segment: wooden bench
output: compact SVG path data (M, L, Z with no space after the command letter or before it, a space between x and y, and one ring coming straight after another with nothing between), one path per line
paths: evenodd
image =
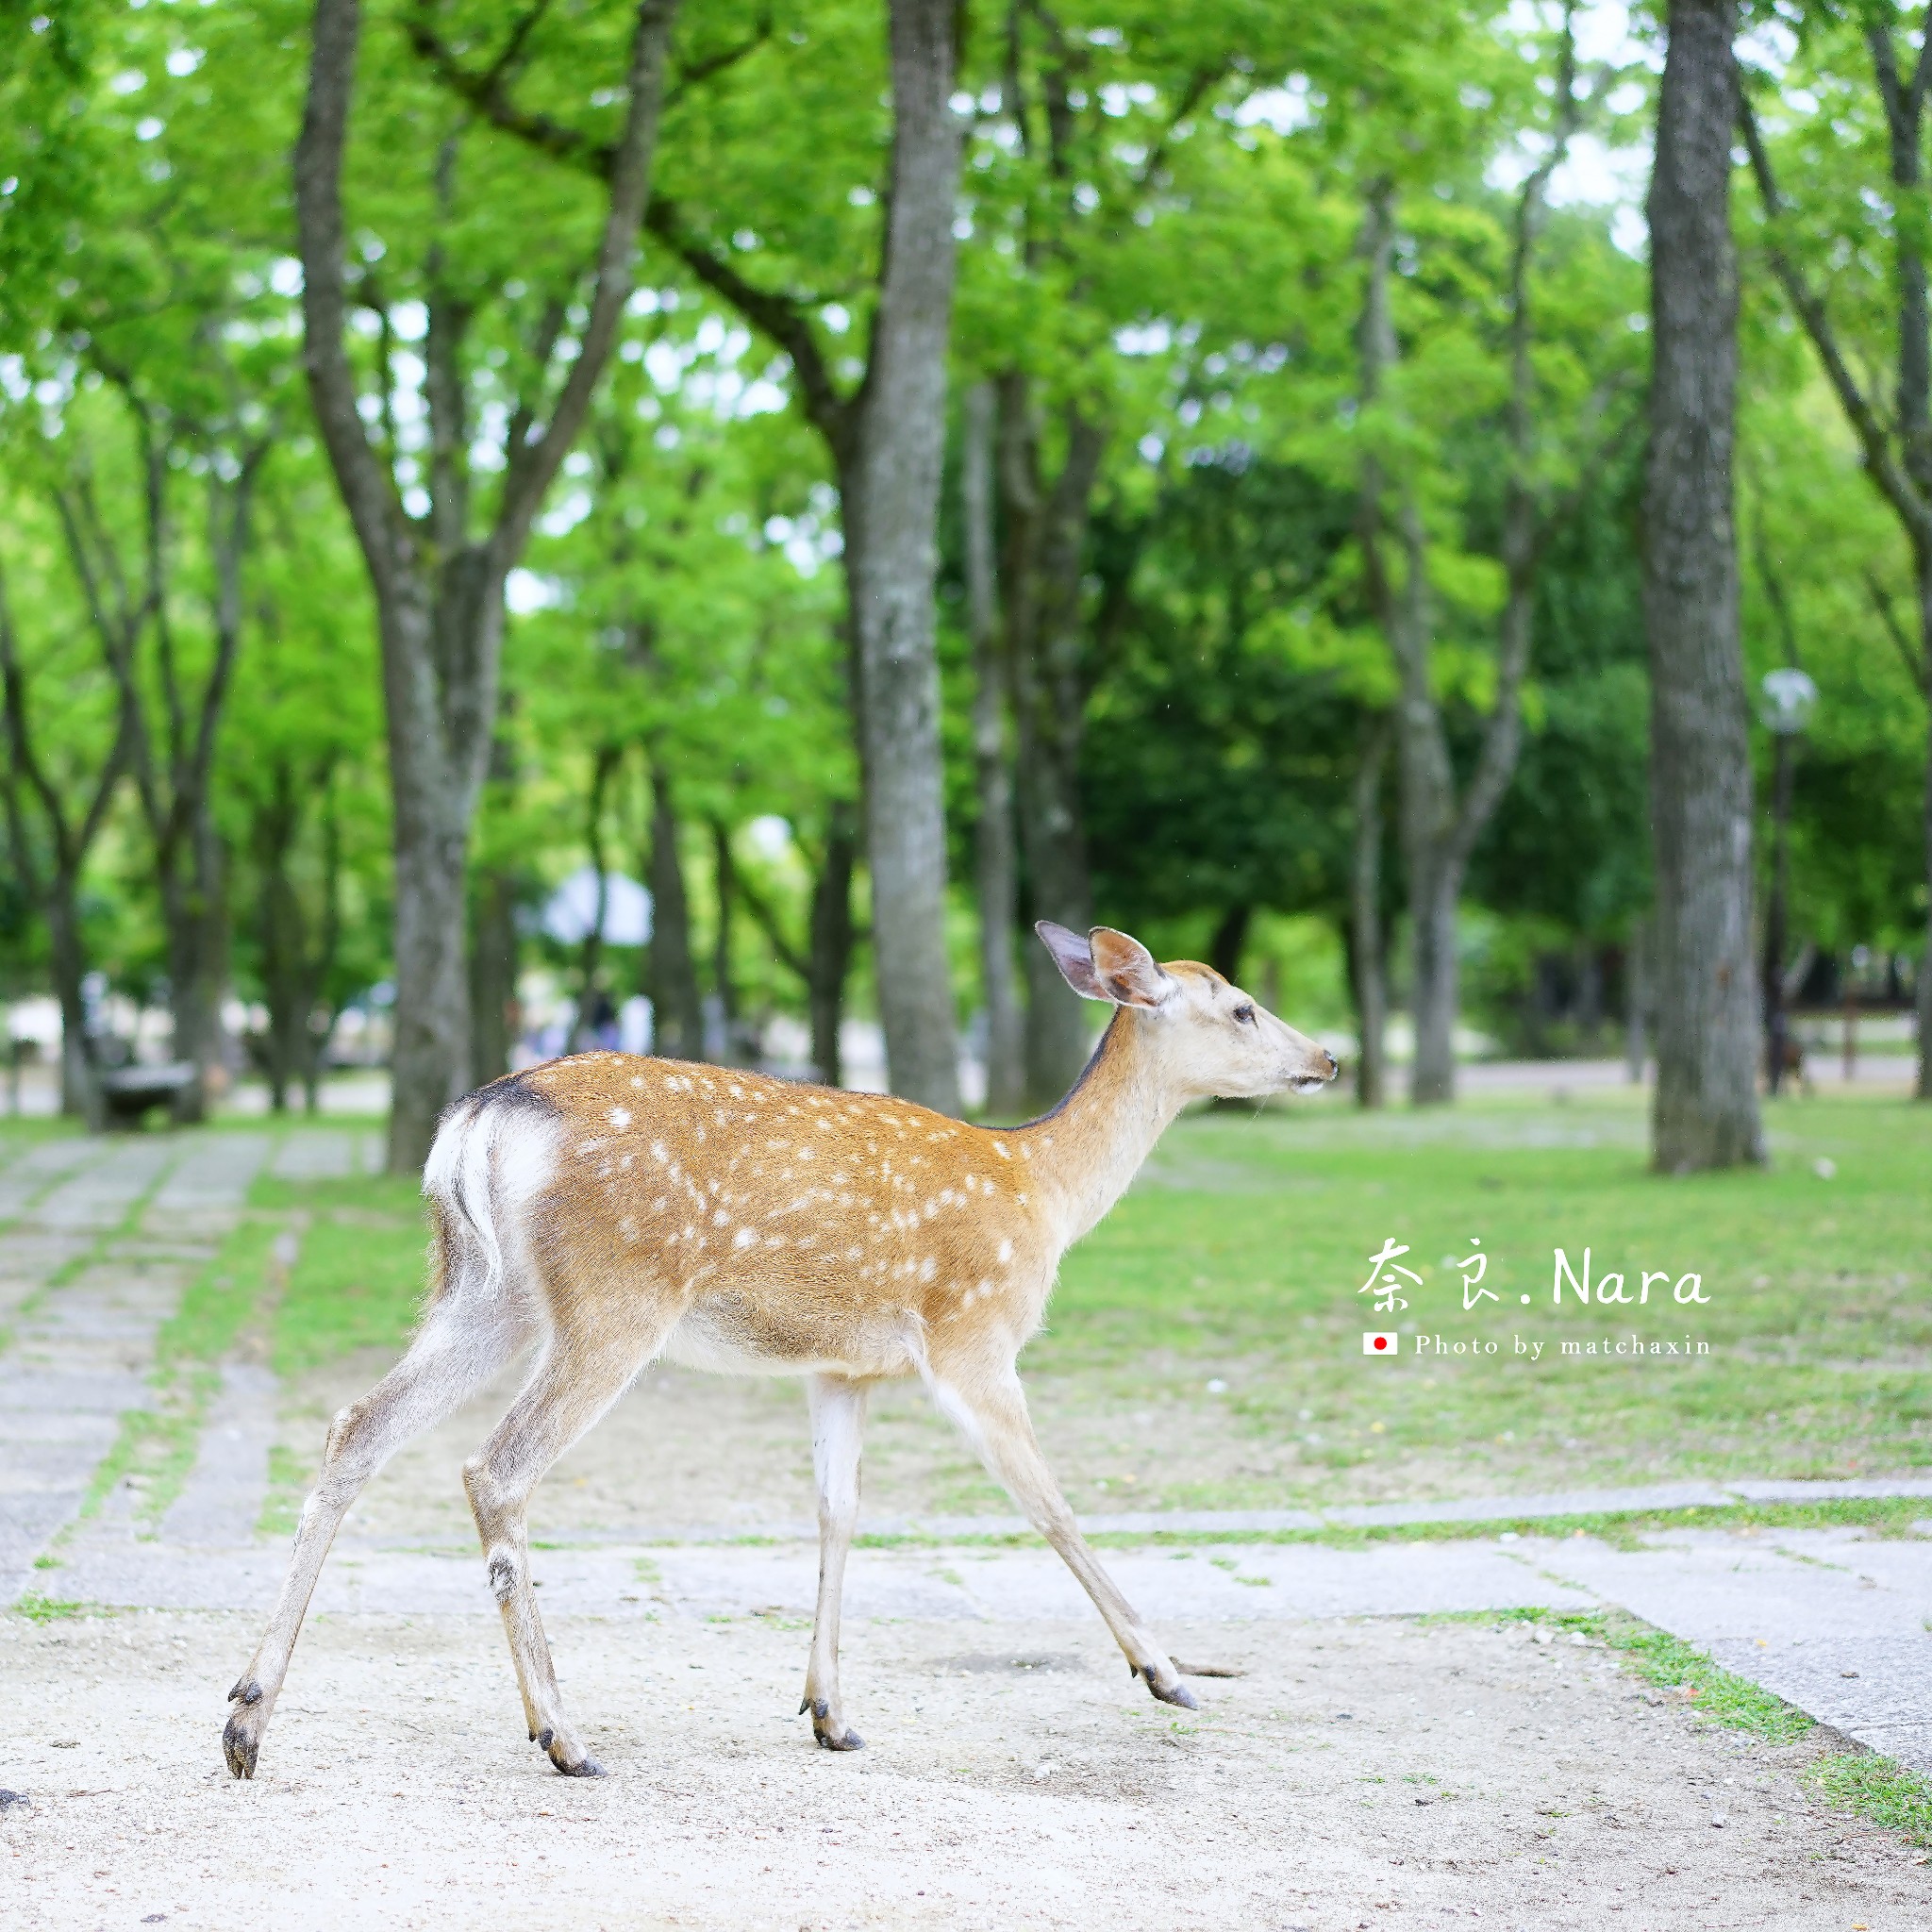
M172 1107L177 1095L192 1084L197 1075L192 1063L177 1062L158 1065L139 1064L114 1068L102 1074L100 1084L108 1126L138 1126L146 1113L157 1106Z

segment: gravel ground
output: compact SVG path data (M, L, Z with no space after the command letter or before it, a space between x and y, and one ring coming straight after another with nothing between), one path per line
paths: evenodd
M1197 1716L1138 1696L1096 1624L861 1622L847 1626L846 1693L870 1746L847 1757L816 1752L794 1708L808 1635L792 1616L619 1624L560 1617L552 1628L564 1685L610 1775L596 1784L558 1779L522 1735L509 1667L494 1615L318 1617L306 1634L252 1784L228 1779L217 1746L225 1685L257 1636L254 1617L146 1611L47 1624L0 1618L0 1672L14 1713L0 1780L31 1800L0 1812L0 1920L25 1932L158 1924L192 1927L470 1926L498 1907L578 1927L1093 1926L1667 1928L1762 1926L1915 1932L1932 1921L1932 1878L1900 1840L1815 1808L1797 1777L1820 1745L1772 1747L1706 1725L1623 1673L1607 1650L1533 1642L1525 1626L1390 1619L1172 1626L1175 1654L1246 1673L1204 1684Z

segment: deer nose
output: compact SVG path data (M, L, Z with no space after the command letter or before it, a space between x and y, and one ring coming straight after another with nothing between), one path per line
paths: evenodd
M1339 1073L1339 1063L1332 1052L1324 1050L1324 1055L1327 1068L1327 1078L1333 1080Z

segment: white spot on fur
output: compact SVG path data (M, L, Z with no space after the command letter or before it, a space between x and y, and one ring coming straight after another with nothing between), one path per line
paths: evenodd
M1002 1158L1010 1160L1011 1156L1005 1144L995 1141L992 1144L995 1152Z
M1010 1261L1013 1254L1013 1242L1008 1239L1001 1241L998 1251L998 1259L1003 1264Z
M923 1282L929 1282L934 1279L937 1272L936 1257L928 1255L919 1264L918 1278Z
M630 1125L631 1114L627 1108L621 1107L611 1108L608 1116L610 1124L613 1127L621 1131Z
M733 1245L734 1249L743 1249L756 1245L759 1238L756 1229L746 1226L741 1226L734 1237Z

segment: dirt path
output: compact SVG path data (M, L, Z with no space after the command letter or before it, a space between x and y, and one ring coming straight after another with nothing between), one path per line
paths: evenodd
M848 1690L870 1747L846 1758L816 1752L793 1709L805 1636L789 1619L666 1620L653 1629L563 1618L553 1628L565 1686L611 1776L595 1785L558 1780L524 1740L495 1616L320 1618L306 1635L254 1783L234 1784L218 1766L219 1693L209 1675L253 1642L252 1619L148 1613L65 1625L0 1624L0 1664L17 1717L7 1752L35 1798L0 1823L6 1921L24 1932L157 1923L211 1928L473 1925L499 1915L591 1927L1094 1926L1665 1928L1921 1928L1928 1920L1927 1874L1892 1838L1814 1812L1794 1775L1813 1748L1756 1746L1649 1702L1603 1650L1533 1644L1525 1630L1399 1621L1178 1627L1172 1641L1248 1673L1209 1686L1197 1718L1137 1696L1092 1623L856 1623L847 1641Z
M1761 1621L1783 1618L1783 1671L1815 1666L1849 1700L1885 1671L1905 1713L1932 1589L1923 1546L1733 1548L1710 1537L1633 1554L1586 1542L1120 1551L1108 1557L1179 1657L1243 1670L1203 1685L1198 1717L1147 1700L1056 1561L1040 1549L862 1549L854 1560L844 1649L849 1710L870 1745L848 1758L815 1752L798 1717L814 1561L809 1544L646 1546L643 1524L792 1520L811 1511L797 1391L676 1378L640 1391L562 1465L538 1499L539 1571L565 1690L611 1776L596 1785L558 1780L524 1739L508 1661L454 1473L494 1414L465 1413L404 1454L359 1505L325 1578L253 1783L230 1781L218 1750L225 1690L254 1644L286 1550L253 1537L275 1437L308 1444L330 1401L360 1391L368 1363L346 1362L286 1397L231 1363L192 1485L156 1537L113 1504L63 1537L58 1571L25 1573L88 1614L0 1614L0 1685L11 1715L0 1749L0 1924L22 1928L469 1926L509 1914L578 1926L1396 1927L1899 1928L1932 1924L1932 1871L1898 1839L1819 1809L1797 1774L1831 1740L1774 1748L1708 1725L1624 1674L1612 1653L1439 1613L1628 1600L1665 1624L1690 1578L1724 1661L1766 1676ZM138 1403L157 1324L240 1198L235 1174L208 1162L163 1171L110 1153L0 1175L1 1252L27 1314L0 1379L0 1540L22 1568L74 1508L119 1403ZM947 1484L949 1439L910 1403L884 1415L878 1452L886 1484ZM1843 1684L1826 1650L1857 1618L1867 1620L1861 1678ZM146 1189L155 1191L140 1229L108 1239Z

